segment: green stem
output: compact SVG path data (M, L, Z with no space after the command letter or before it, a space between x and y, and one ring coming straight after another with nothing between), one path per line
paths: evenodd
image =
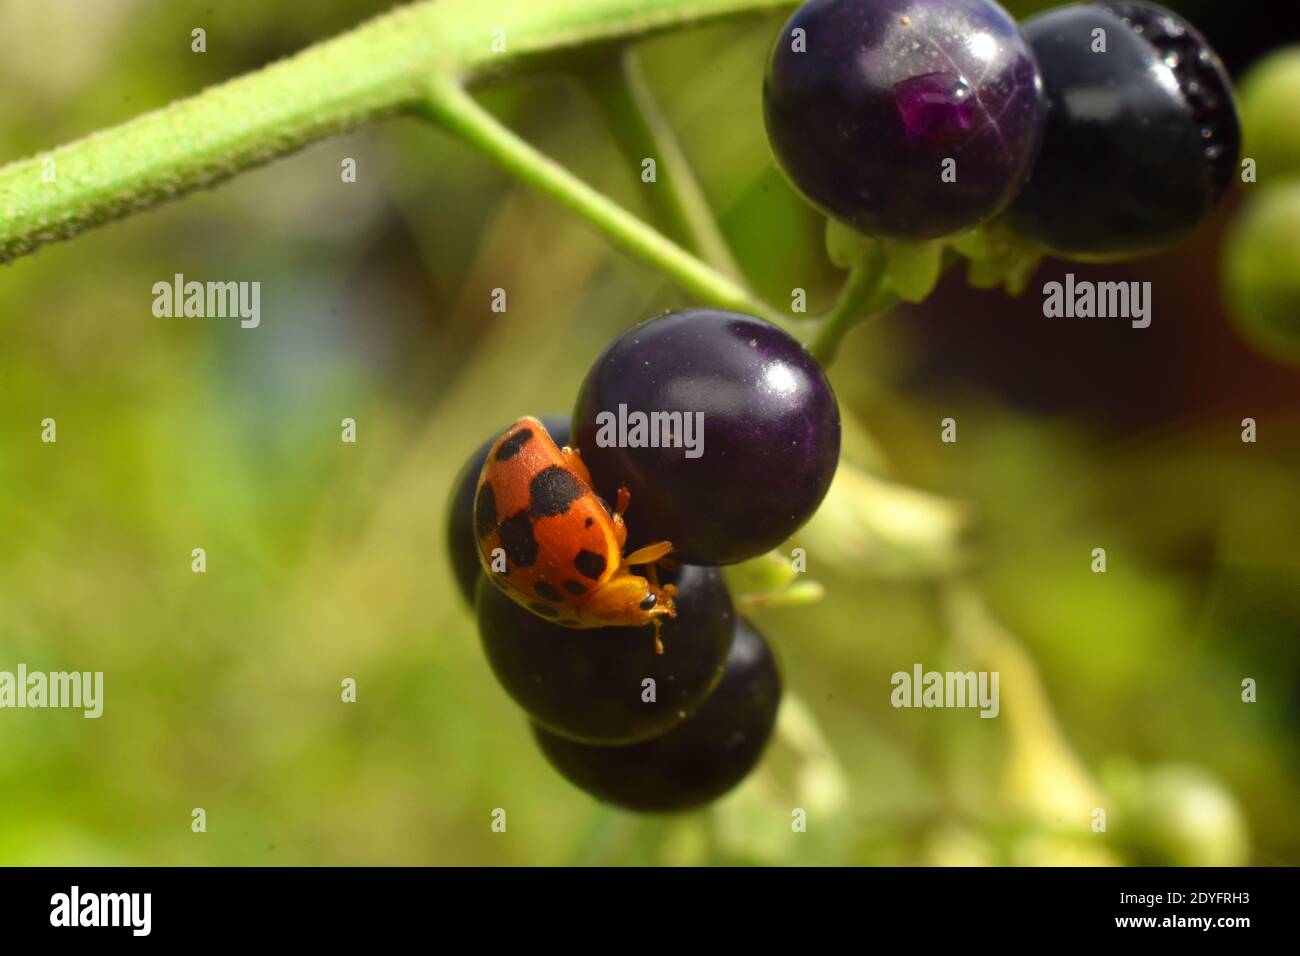
M424 80L421 73L439 58L432 51L426 22L433 8L423 5L402 9L298 55L90 137L0 169L0 262L8 261L47 242L70 238L78 233L203 186L209 186L319 138L396 111L418 100Z
M671 237L728 276L738 279L743 278L701 187L671 125L665 119L646 82L636 50L630 49L613 52L581 77L623 153L639 175L645 158L655 160L655 181L646 184L649 203Z
M868 314L885 310L895 304L895 299L882 288L886 265L884 249L878 241L867 242L860 258L853 264L848 278L836 302L827 316L821 323L810 347L810 351L825 368L834 361L844 337L848 331Z
M513 176L541 191L584 219L620 249L671 277L703 304L757 315L779 324L782 318L740 285L709 266L551 160L500 123L455 81L437 78L431 83L425 105L429 117L487 155Z
M793 0L429 0L404 6L277 63L83 139L0 168L0 263L203 187L208 187L321 138L420 105L431 77L439 75L467 81L506 74L591 45L624 42L679 27L792 6Z

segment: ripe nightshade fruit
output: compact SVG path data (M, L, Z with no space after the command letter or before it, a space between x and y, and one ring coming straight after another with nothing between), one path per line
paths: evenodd
M482 644L494 674L516 703L534 720L556 734L591 743L626 743L646 739L679 724L719 682L732 640L735 614L719 569L685 564L661 578L677 586L677 618L665 621L660 632L665 653L656 655L652 627L567 628L547 621L517 604L495 587L492 578L482 574L477 589L477 617ZM654 701L648 701L646 679L654 680Z
M1037 149L1045 106L1036 62L1011 16L992 0L810 0L795 12L777 39L767 66L763 97L768 138L779 165L796 188L821 210L865 233L898 238L937 238L972 226L1005 208L1024 181Z
M841 419L833 391L820 366L800 343L773 325L748 315L709 309L692 309L651 318L620 335L597 358L580 388L570 434L590 472L596 492L611 502L622 484L632 492L627 548L638 548L664 538L672 542L674 559L699 564L731 564L763 553L784 541L810 517L828 489L838 463ZM636 429L637 415L645 416L646 428Z
M749 622L739 619L722 681L695 713L674 729L644 742L625 746L601 747L569 741L534 725L534 733L543 752L555 768L572 783L601 800L638 812L667 812L687 810L711 802L741 781L757 764L772 733L781 696L781 680L778 665L765 639Z
M498 431L486 439L464 464L454 479L446 511L446 535L449 560L460 592L468 604L473 605L475 585L482 572L478 556L477 539L474 532L473 511L477 482L489 450L499 435ZM547 430L556 443L562 446L568 443L569 421L565 416L549 415L541 419Z
M1049 102L1042 147L1030 177L1008 213L1012 227L1060 254L1085 258L1115 258L1156 251L1184 240L1204 219L1230 186L1238 167L1241 134L1231 86L1220 60L1190 23L1160 6L1143 3L1077 4L1049 11L1027 21L1023 28L1038 58ZM1104 36L1106 52L1098 52L1098 36Z

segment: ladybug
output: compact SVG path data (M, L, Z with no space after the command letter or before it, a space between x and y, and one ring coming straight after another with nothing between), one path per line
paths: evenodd
M558 448L538 418L523 417L512 426L491 446L478 481L474 505L474 527L481 563L490 580L512 599L535 614L560 625L573 628L654 625L656 653L664 652L659 635L662 617L676 617L674 585L659 585L654 565L672 552L671 542L660 541L623 556L627 533L623 517L631 498L627 487L620 488L614 511L593 491L589 473L576 448ZM648 578L631 573L632 566L646 566Z

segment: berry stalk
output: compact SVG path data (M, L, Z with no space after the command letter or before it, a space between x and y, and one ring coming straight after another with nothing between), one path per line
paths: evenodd
M425 108L430 119L452 132L499 164L506 172L547 195L587 221L620 249L671 277L696 299L717 307L759 316L779 325L783 319L743 287L711 267L575 176L565 167L544 155L499 122L454 80L444 79L431 82Z
M863 247L862 253L852 266L847 280L829 314L821 321L809 350L823 367L828 367L834 361L841 343L847 332L867 315L884 311L896 304L897 299L885 289L884 281L887 262L882 245L878 242L868 242Z
M636 52L628 48L604 59L581 77L625 157L638 170L645 158L653 158L657 166L656 180L649 188L649 203L673 239L731 278L740 279L742 274L718 225L716 217L671 126L664 117L646 83Z

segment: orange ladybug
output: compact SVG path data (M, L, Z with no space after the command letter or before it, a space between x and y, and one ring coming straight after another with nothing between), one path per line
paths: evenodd
M479 477L474 506L474 526L481 563L490 580L508 596L537 615L569 628L654 625L656 653L664 651L659 635L662 617L676 617L674 585L659 585L654 565L672 551L672 544L664 540L623 556L627 533L623 517L630 500L629 490L620 487L614 512L592 489L589 473L576 448L558 448L538 418L523 417L492 445ZM646 566L648 578L631 573L632 566Z

